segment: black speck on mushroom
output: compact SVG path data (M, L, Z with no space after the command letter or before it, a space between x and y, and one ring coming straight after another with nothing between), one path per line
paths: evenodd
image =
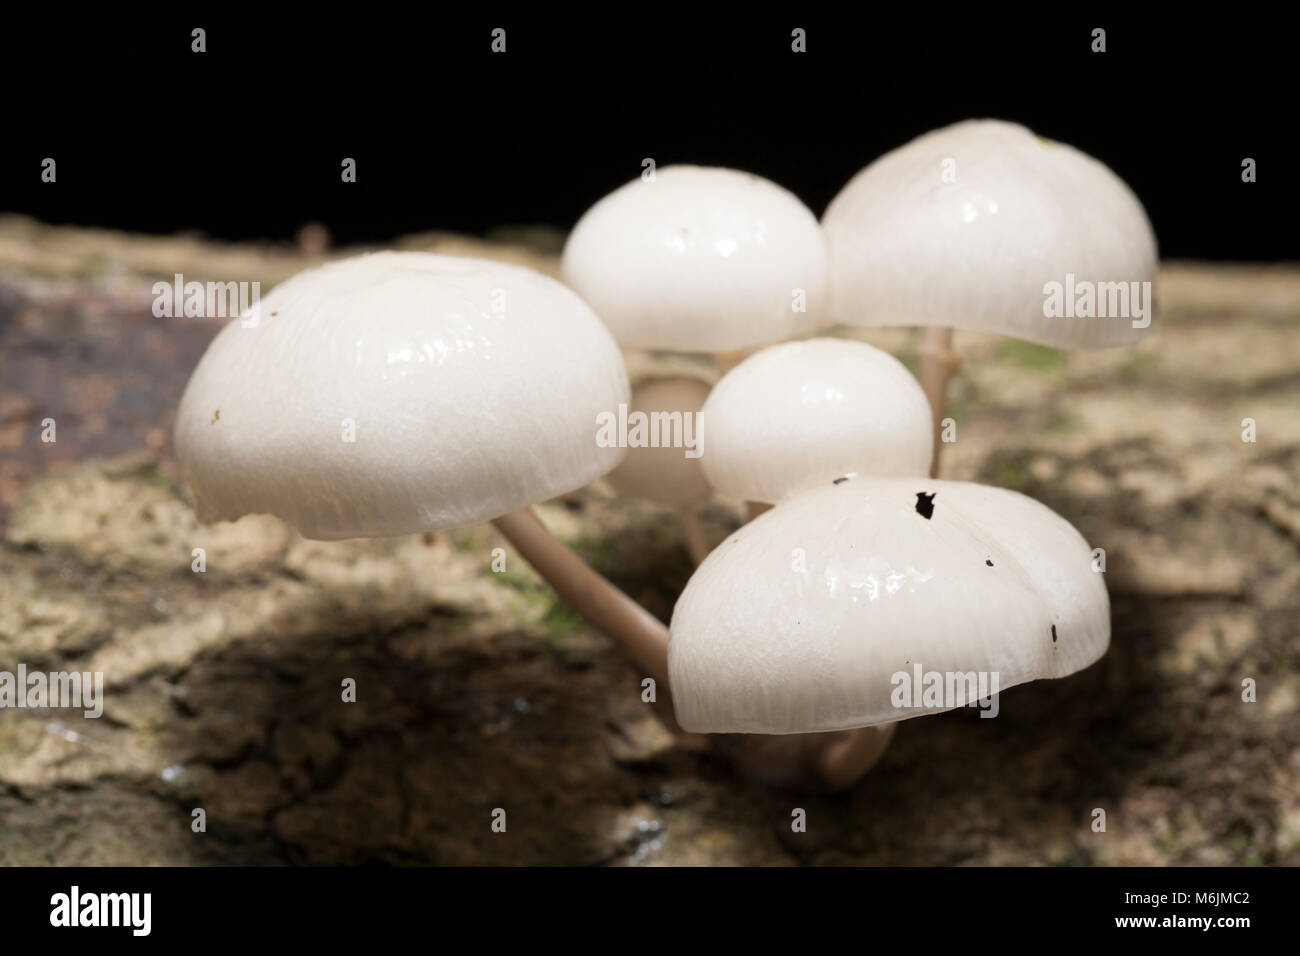
M990 559L986 559L986 565L989 567L994 567L994 563Z
M938 492L933 493L917 492L916 512L927 520L931 519L934 509L934 500Z
M1051 631L1052 639L1053 643L1056 643L1058 638L1056 626L1053 624L1051 627Z
M849 476L842 476L833 480L833 485L838 485L847 481Z

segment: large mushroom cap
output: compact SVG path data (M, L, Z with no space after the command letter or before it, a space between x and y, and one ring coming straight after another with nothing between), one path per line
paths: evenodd
M866 343L844 339L820 338L771 346L750 356L725 375L709 396L702 414L707 447L702 459L706 477L715 489L740 500L772 503L846 475L896 476L929 474L933 447L930 405L917 381L897 359Z
M609 326L620 343L629 347L699 352L735 350L791 337L810 329L822 316L827 252L822 232L815 217L797 197L768 180L736 170L674 165L658 170L653 181L635 180L598 201L577 223L565 247L562 268L565 281L582 295ZM795 290L805 293L801 304Z
M175 446L202 520L223 520L263 511L277 515L311 538L382 536L472 524L580 487L615 467L625 450L597 445L597 416L628 400L628 384L621 354L606 328L584 303L564 285L526 269L487 261L420 253L379 253L325 265L287 280L262 299L254 321L233 321L214 339L193 374L182 399L175 428Z
M1109 603L1102 574L1093 570L1089 546L1073 527L1042 504L1012 491L974 484L918 478L855 479L819 488L784 502L734 533L697 569L674 609L669 650L670 682L678 720L686 731L779 734L831 731L894 721L953 706L894 706L895 674L915 672L998 674L998 690L1032 680L1066 676L1098 660L1109 646Z
M1044 312L1047 283L1067 284L1067 275L1091 283L1151 282L1157 261L1155 238L1143 207L1129 188L1104 164L1067 145L1042 139L1021 126L995 120L964 121L926 134L885 155L857 174L832 201L823 218L829 250L830 308L834 322L857 325L936 325L999 333L1042 344L1063 347L1107 347L1134 343L1146 333L1128 317L1048 317Z

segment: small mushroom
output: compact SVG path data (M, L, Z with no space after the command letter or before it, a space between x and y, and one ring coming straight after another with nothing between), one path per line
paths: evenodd
M826 485L780 503L722 544L697 570L676 605L672 618L669 666L677 717L683 729L705 733L804 734L882 725L963 704L896 706L894 676L918 666L937 673L996 673L999 690L1032 680L1064 677L1093 663L1107 651L1110 633L1108 596L1102 576L1092 570L1090 547L1070 524L1036 501L1012 491L968 483L917 478L858 478L838 486ZM918 493L930 495L930 517L917 513Z
M928 475L932 451L930 407L915 378L892 356L866 343L846 339L816 338L771 346L753 354L733 369L715 386L704 407L703 416L708 436L708 450L703 459L704 474L715 489L739 500L771 504L807 490L856 475L871 476Z
M747 348L807 333L820 321L824 307L826 257L824 236L816 218L795 195L760 177L730 169L670 165L657 171L653 179L637 179L599 200L578 222L564 246L562 276L595 309L623 347L713 354L720 367L733 364ZM640 495L675 506L682 514L689 549L697 562L710 550L696 511L709 492L699 472L700 458L671 462L682 483L665 483L659 465L668 465L668 457L633 451L614 478L616 487L638 487ZM650 391L638 384L632 401L642 411L674 412L700 389L697 382L683 379L674 394L662 378L651 385L656 398L673 399L661 407L650 400ZM684 501L677 494L686 483L706 493L696 501Z
M598 201L579 221L564 246L562 276L600 315L623 347L690 352L726 352L771 343L806 333L821 318L826 280L826 245L818 220L796 196L766 179L734 170L684 165L660 168L652 180L636 179Z
M830 310L832 322L862 326L923 325L920 378L936 418L934 469L938 469L940 429L947 383L960 364L951 346L953 328L992 332L1062 348L1099 348L1134 344L1148 332L1151 303L1142 322L1128 316L1050 317L1044 312L1050 283L1082 289L1106 283L1099 295L1129 302L1131 289L1153 279L1157 258L1155 238L1142 205L1129 188L1104 164L1065 144L1048 141L1013 123L974 119L932 131L877 159L854 177L831 202L823 218L829 253Z
M697 565L712 549L696 509L713 495L701 466L703 452L700 411L709 394L709 386L702 381L685 378L661 378L643 381L634 387L628 407L628 416L640 414L653 423L658 415L663 424L655 427L655 440L677 437L681 441L629 447L625 458L606 478L619 494L660 502L674 507L682 518L688 552ZM685 447L688 440L696 447Z

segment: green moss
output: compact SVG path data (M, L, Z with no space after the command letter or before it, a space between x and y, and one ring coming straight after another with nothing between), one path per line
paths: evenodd
M606 537L596 538L586 535L582 535L568 543L571 548L577 552L596 570L605 573L616 566L614 544L613 539Z
M1059 375L1064 369L1064 358L1061 352L1056 349L1014 339L1004 339L998 343L996 354L998 358L1010 361L1020 366L1045 375Z
M1028 487L1030 483L1030 474L1020 461L1004 461L998 466L995 478L997 485L1015 490L1022 490Z
M540 596L545 595L549 589L534 577L514 571L507 570L499 572L489 572L492 578L496 581L515 590L529 599L536 599Z
M552 588L538 578L516 571L490 572L493 579L516 592L523 601L523 607L516 607L523 618L537 621L545 635L547 653L559 653L566 639L584 626L583 619L571 608L559 599Z
M1046 422L1044 426L1045 431L1052 434L1077 434L1083 431L1083 424L1073 417L1065 413L1057 413Z
M1160 356L1154 352L1134 352L1127 357L1123 368L1126 373L1143 373L1153 369L1160 364Z
M559 601L554 601L543 617L541 622L549 642L555 646L561 645L566 638L582 629L584 623L581 617L569 606Z

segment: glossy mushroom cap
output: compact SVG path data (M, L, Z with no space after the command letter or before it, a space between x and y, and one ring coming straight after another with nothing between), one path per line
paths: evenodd
M1036 679L1062 677L1086 667L1104 654L1110 639L1109 605L1103 575L1093 570L1089 546L1070 524L1041 504L1016 492L974 484L918 478L855 479L811 491L778 505L732 535L697 569L674 609L669 650L670 683L679 724L691 732L781 734L830 731L894 721L954 706L894 706L895 674L924 672L998 674L998 690Z
M622 356L605 327L579 298L562 284L526 269L487 261L419 253L386 253L339 261L296 275L263 297L252 321L233 321L213 340L185 389L175 427L175 446L202 520L227 520L258 511L276 514L310 538L328 539L390 535L460 526L495 517L582 486L615 467L625 450L597 446L597 416L629 398Z
M672 165L658 170L653 181L635 180L598 201L578 222L565 247L562 265L563 279L583 296L625 347L700 352L736 350L792 337L813 329L824 306L826 251L822 231L815 217L796 196L767 180L736 170ZM797 290L803 290L805 311L796 311Z
M1104 164L1065 144L1044 140L1022 126L993 120L971 120L930 132L876 160L853 178L830 204L823 218L829 248L832 320L849 325L935 325L998 333L1042 344L1069 348L1121 346L1138 341L1150 328L1135 328L1131 317L1048 317L1044 312L1047 283L1060 283L1064 297L1068 275L1089 283L1137 283L1153 281L1157 259L1155 238L1142 205L1128 187Z
M700 411L710 392L709 386L700 381L675 378L646 380L635 387L628 408L629 414L642 413L653 424L652 416L660 416L660 422L646 438L667 441L673 438L681 439L679 444L629 447L624 461L607 476L618 493L677 506L688 506L708 500L713 492L700 467L704 448ZM695 448L685 447L689 441Z
M704 407L703 418L707 444L703 461L705 475L715 489L739 500L773 503L847 475L879 476L928 475L932 456L932 417L928 401L916 380L898 360L869 344L845 339L819 338L772 346L756 353L735 367L716 385Z

